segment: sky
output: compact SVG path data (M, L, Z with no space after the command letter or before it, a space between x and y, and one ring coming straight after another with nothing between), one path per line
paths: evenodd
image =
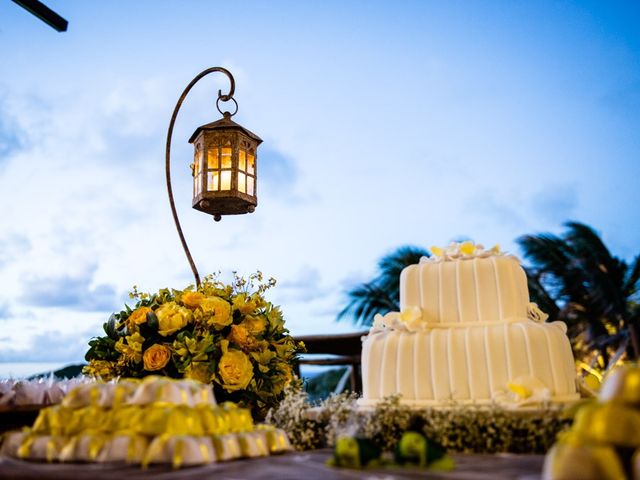
M325 1L321 2L152 0L99 2L46 0L46 4L69 21L68 32L58 33L14 3L0 2L0 293L0 364L14 362L81 362L90 338L101 334L101 323L122 307L133 284L143 291L185 287L194 281L173 224L164 181L164 147L169 119L180 94L193 77L208 67L222 66L234 73L239 113L233 118L265 140L258 150L258 207L252 215L224 217L220 223L191 208L190 135L200 125L220 118L215 106L217 91L228 87L224 75L210 75L194 86L178 116L172 142L173 189L183 229L201 275L213 272L249 274L258 269L279 281L268 298L282 307L292 335L338 333L358 330L351 323L334 320L346 302L346 291L375 276L378 259L405 244L426 248L464 237L520 255L515 239L525 234L563 231L566 220L585 222L598 230L614 255L629 260L640 252L640 157L640 7L637 2L491 1Z

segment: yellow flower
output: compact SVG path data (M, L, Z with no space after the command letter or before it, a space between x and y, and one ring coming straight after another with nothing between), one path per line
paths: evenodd
M86 375L91 376L98 377L106 381L111 379L117 376L117 372L116 363L114 362L103 360L97 360L93 359L95 360L90 360L89 364L83 368L82 372Z
M184 306L193 310L200 306L201 302L207 297L203 293L199 292L191 292L189 291L182 294L181 300Z
M228 337L228 340L234 343L243 349L249 348L255 343L254 338L250 337L249 333L246 328L242 325L231 325L231 331Z
M139 307L131 313L127 320L127 325L130 332L138 331L138 325L145 323L147 320L147 314L153 310L149 307Z
M266 320L262 315L258 316L247 315L244 320L239 324L244 327L249 333L255 336L264 333L266 326Z
M234 297L232 301L234 309L238 310L242 315L246 315L252 313L256 309L257 305L255 299L252 297L247 298L247 294L239 294Z
M142 358L142 343L144 342L144 338L137 332L125 338L121 338L115 343L115 348L122 356L123 363L139 363Z
M155 312L158 319L159 327L158 333L163 336L168 336L184 327L192 321L192 312L188 309L179 305L174 302L167 302L159 307Z
M200 307L207 319L208 324L219 330L232 323L231 309L231 305L225 300L219 297L213 297L208 297L201 301Z
M150 371L155 371L160 370L166 366L171 357L171 350L166 346L162 344L154 344L146 350L143 355L143 361L145 370Z
M233 349L227 349L228 344L228 340L222 340L221 343L223 354L218 364L218 376L217 380L224 389L228 392L245 389L249 384L253 377L253 367L249 358L246 354L239 350Z
M209 364L205 362L192 362L186 369L184 374L185 378L191 379L199 381L203 383L209 383L212 376L208 369Z
M173 351L178 354L181 360L185 361L188 357L193 362L207 361L208 357L207 349L212 349L213 345L213 336L208 333L205 333L200 336L193 338L185 336L182 341L177 339L173 343Z

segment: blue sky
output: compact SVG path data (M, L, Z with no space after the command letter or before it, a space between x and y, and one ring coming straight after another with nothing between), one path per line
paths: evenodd
M69 32L59 34L11 2L0 3L0 200L4 206L0 221L0 361L78 361L110 312L120 309L132 284L150 292L164 286L181 287L193 282L169 212L164 183L164 142L170 115L180 93L195 75L209 66L227 66L236 77L237 121L265 139L259 151L259 206L254 214L217 222L190 208L192 147L186 141L197 126L217 119L216 91L227 86L223 76L208 76L193 89L179 115L173 138L172 174L179 213L200 272L249 273L258 268L279 280L270 298L281 305L293 334L341 332L353 329L348 323L334 323L349 287L373 277L378 259L400 245L440 246L464 236L520 254L514 240L522 234L547 231L559 233L565 220L585 221L600 231L613 253L627 259L639 253L640 237L638 180L640 176L640 8L636 2L283 2L145 1L95 2L47 0L48 5L69 20Z

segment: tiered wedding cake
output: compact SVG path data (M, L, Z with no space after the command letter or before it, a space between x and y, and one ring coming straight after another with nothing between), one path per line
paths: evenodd
M526 275L518 260L514 256L502 254L498 247L486 250L469 242L453 244L444 250L433 247L432 256L404 269L400 278L400 311L376 316L373 327L363 343L362 360L363 395L360 405L369 406L392 394L401 394L401 403L417 406L435 406L456 403L503 403L509 405L545 402L565 402L577 399L574 362L564 322L543 323L547 317L534 303L530 303Z

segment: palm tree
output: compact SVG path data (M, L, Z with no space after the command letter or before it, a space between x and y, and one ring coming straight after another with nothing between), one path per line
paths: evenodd
M390 311L399 311L399 280L402 269L409 265L418 263L422 257L430 255L427 251L418 247L410 246L402 246L382 258L378 264L379 273L372 281L356 286L346 294L350 298L347 304L338 315L338 320L349 318L357 325L371 325L374 315L378 313L384 314Z
M640 254L630 264L612 255L599 236L591 227L577 222L567 222L567 231L561 237L546 233L522 236L517 240L531 264L527 270L531 298L550 315L549 321L561 320L567 323L575 352L577 357L587 358L590 352L594 352L601 367L606 367L622 358L639 359L639 349L637 332L640 325Z

